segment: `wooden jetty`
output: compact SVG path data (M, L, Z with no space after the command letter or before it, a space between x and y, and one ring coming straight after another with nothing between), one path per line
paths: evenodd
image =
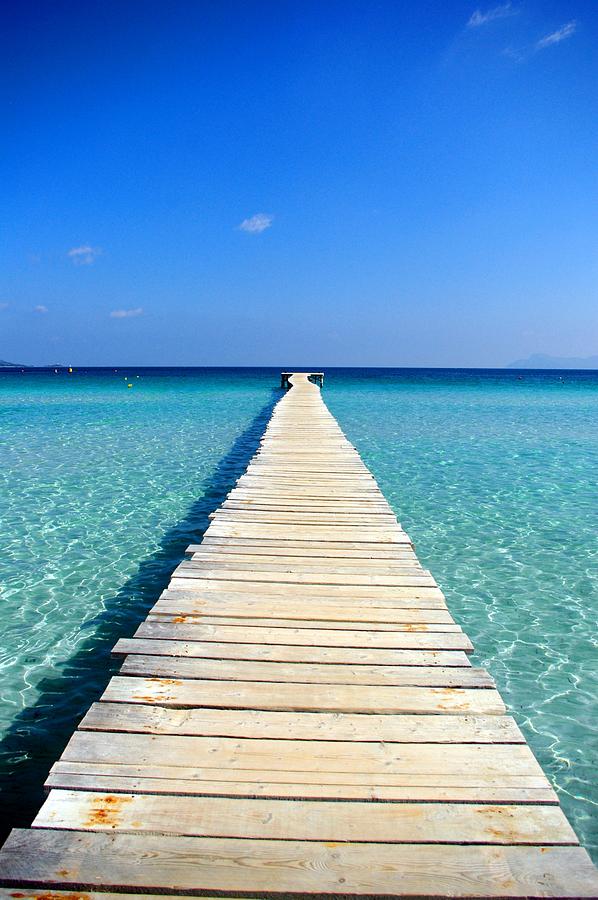
M471 643L452 617L431 574L420 566L412 545L366 467L326 407L308 372L289 375L292 388L277 404L256 456L214 516L203 540L175 570L171 582L133 638L120 639L113 651L124 660L99 702L93 704L48 777L49 795L30 829L13 830L0 855L1 895L12 900L108 900L135 894L217 897L597 897L598 875L558 805L556 795L504 705L488 673L470 664Z
M285 372L281 372L281 388L288 389L292 386L292 380L293 375L301 374L303 376L307 376L308 380L322 387L323 387L324 373L322 372L301 373Z

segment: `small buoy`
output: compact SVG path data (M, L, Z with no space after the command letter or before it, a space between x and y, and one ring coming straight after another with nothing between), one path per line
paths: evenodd
M55 374L59 373L58 372L58 369L54 369Z
M132 388L133 384L132 386L132 383L130 383L126 386L129 388Z
M68 367L68 372L71 373L73 372L73 368L72 367Z

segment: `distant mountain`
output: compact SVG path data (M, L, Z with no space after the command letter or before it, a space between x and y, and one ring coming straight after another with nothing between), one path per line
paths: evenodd
M51 369L60 368L62 369L67 368L64 364L59 363L55 363L39 366L34 366L26 364L18 364L10 362L4 360L0 360L0 368L11 368L34 369L46 369L53 368Z
M507 368L524 369L598 369L598 355L584 358L575 358L577 357L565 358L555 357L544 354L532 354L528 358L517 360L508 365Z

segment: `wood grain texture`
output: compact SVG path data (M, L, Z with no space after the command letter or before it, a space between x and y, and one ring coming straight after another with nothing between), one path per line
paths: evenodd
M327 663L336 664L368 665L470 667L470 658L462 651L365 649L352 647L319 647L300 645L242 643L243 634L239 634L239 643L222 643L214 641L191 641L132 638L120 639L111 652L116 656L122 656L139 654L223 660L255 660L275 662Z
M426 626L410 625L388 630L374 630L349 628L332 629L329 622L322 622L321 627L297 627L297 622L289 622L287 627L277 627L271 622L266 626L240 621L237 626L229 624L199 624L192 616L178 615L168 616L151 616L137 628L136 637L146 637L169 640L173 639L184 640L230 642L237 643L278 644L329 647L346 647L400 650L442 650L470 652L473 648L469 639L461 632L456 633L435 631L431 634Z
M289 711L318 711L390 714L404 713L493 714L505 714L504 703L496 690L459 688L398 686L400 687L337 684L279 683L274 690L270 683L236 680L212 680L151 677L131 677L122 675L112 678L102 696L103 701L157 703L168 706L181 707L203 706L221 708L257 709Z
M465 846L252 840L135 834L103 834L41 829L23 830L13 830L5 846L1 861L3 878L10 883L28 880L74 889L99 887L152 891L203 890L259 892L360 895L379 897L386 895L435 898L484 897L570 898L596 897L596 873L585 851L578 847Z
M280 739L310 740L369 741L374 734L377 740L387 743L490 744L524 743L524 739L514 720L507 716L372 715L316 713L289 713L275 711L211 709L207 708L177 709L157 705L99 702L92 705L80 724L80 729L97 731L182 735L202 735Z
M314 841L360 841L391 843L434 843L531 844L576 845L578 840L559 807L464 804L412 803L293 801L121 794L118 798L109 793L82 791L53 790L33 822L33 827L99 831L144 832L195 836Z

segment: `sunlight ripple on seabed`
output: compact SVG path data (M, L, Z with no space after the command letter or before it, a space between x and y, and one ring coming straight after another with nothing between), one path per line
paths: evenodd
M40 804L42 779L82 714L101 691L111 669L109 653L117 638L132 632L166 582L187 543L207 525L207 516L243 468L266 423L280 377L280 370L209 370L125 378L130 372L93 375L0 379L0 413L4 440L0 470L2 582L0 757L6 824L25 824ZM598 473L598 375L527 374L522 382L512 373L363 370L326 371L326 403L375 475L382 490L416 544L418 555L444 589L452 612L476 646L476 663L489 669L560 797L566 812L585 845L598 857L596 702L598 691L596 655L598 576L595 545L595 485Z

